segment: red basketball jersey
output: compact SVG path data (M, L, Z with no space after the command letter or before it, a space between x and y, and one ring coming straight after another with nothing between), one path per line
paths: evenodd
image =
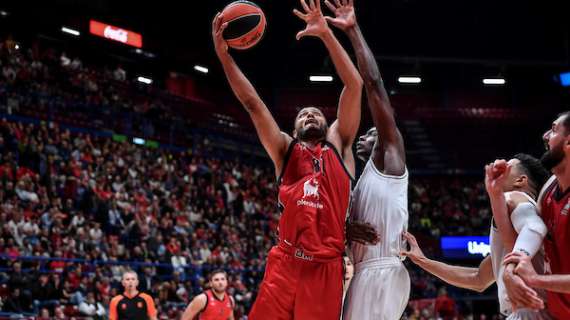
M279 203L282 214L279 224L279 240L318 258L331 258L340 257L345 247L345 221L349 210L352 182L352 178L346 169L340 155L334 146L328 142L323 142L312 149L295 140L291 145L286 156L282 174L279 180Z
M233 310L233 301L227 293L224 294L224 300L219 300L211 290L207 290L205 293L207 297L207 302L205 307L198 317L199 320L225 320L229 319L232 314Z
M570 274L570 219L569 215L570 207L570 189L563 194L559 188L558 184L555 180L541 202L541 215L548 229L548 233L544 240L544 244L548 260L552 274ZM547 290L547 306L550 313L557 319L570 319L570 294L554 293Z

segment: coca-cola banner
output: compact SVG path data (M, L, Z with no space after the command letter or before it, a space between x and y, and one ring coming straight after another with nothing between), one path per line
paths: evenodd
M142 35L134 32L110 25L93 20L90 20L90 33L108 39L126 44L134 47L141 48L142 46Z

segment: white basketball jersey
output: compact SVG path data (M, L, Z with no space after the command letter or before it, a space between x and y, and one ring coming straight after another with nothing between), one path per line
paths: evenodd
M403 247L402 233L407 230L408 222L408 170L401 176L392 176L381 173L375 166L372 160L369 160L353 192L353 201L351 215L353 220L369 223L375 227L380 236L380 242L375 245L363 245L353 242L350 248L354 264L371 259L386 257L398 257Z
M504 270L503 259L509 253L502 243L499 231L492 222L490 234L491 256L493 270L498 289L498 296L500 307L500 312L505 315L509 315L512 311L512 307L510 303L507 299L507 294L504 283L502 278ZM544 251L542 248L535 256L532 261L536 271L540 274L544 273ZM537 206L536 202L529 196L527 194L521 193L525 195L528 199L536 208ZM545 298L544 292L537 292L544 298ZM535 213L539 215L537 208Z

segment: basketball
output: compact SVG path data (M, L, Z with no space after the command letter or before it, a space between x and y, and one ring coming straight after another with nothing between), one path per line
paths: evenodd
M256 45L261 39L265 31L266 25L266 19L264 14L260 7L253 3L248 1L237 1L226 6L222 12L223 18L223 23L228 23L227 28L223 31L223 36L229 47L236 49L243 50L248 49Z

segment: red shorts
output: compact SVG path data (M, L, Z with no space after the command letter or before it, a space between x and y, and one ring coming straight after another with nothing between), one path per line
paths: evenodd
M260 288L259 293L248 318L250 320L340 320L342 303L344 269L341 257L325 260L314 259L310 256L305 255L301 252L293 253L278 246L274 246L270 251L268 256L264 278Z

